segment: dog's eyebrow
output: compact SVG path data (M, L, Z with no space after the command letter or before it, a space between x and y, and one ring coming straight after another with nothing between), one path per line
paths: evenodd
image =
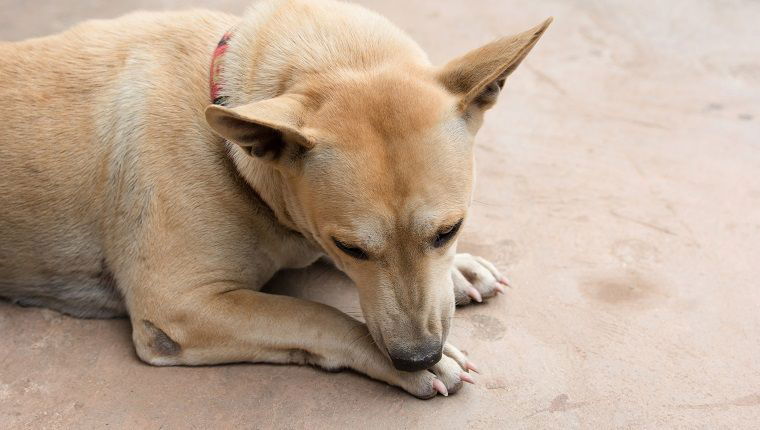
M372 251L382 247L384 242L383 229L375 219L353 219L348 226L331 228L331 236L348 245L360 247L368 251Z
M425 211L416 215L412 223L412 231L420 235L425 238L436 234L443 229L453 226L464 219L464 213L459 211L434 211Z
M463 218L459 218L456 222L451 223L451 222L442 223L438 229L439 231L452 228L455 228L461 225L464 219Z

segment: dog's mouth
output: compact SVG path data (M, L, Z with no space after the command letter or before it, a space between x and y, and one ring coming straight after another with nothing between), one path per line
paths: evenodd
M383 355L391 361L391 357L386 344L383 336L382 331L375 327L373 325L369 319L367 319L367 324L369 332L374 342Z
M381 352L393 365L397 369L403 371L411 372L423 370L430 368L441 359L445 338L436 336L428 336L428 338L411 341L388 344L382 330L374 328L370 325L369 330L373 340Z

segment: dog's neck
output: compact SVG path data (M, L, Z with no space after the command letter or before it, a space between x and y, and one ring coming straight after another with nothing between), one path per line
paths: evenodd
M299 214L293 194L287 188L287 183L280 172L269 164L247 154L239 146L226 141L226 148L238 172L258 195L261 200L269 207L280 224L303 235L313 241L311 234L298 222ZM225 106L234 106L245 103L248 98L240 95L247 93L242 85L245 77L240 74L245 70L240 64L241 55L239 52L246 49L245 34L239 34L234 27L222 36L212 56L209 78L209 90L212 103ZM271 97L278 95L273 93Z

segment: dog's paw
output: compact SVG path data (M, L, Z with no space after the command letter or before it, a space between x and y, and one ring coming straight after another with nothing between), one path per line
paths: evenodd
M444 347L441 360L428 370L413 372L399 372L402 380L398 385L414 396L423 399L428 399L440 394L447 396L456 392L462 387L464 382L474 384L475 382L469 371L477 371L476 367L468 361L465 355L455 347L447 343Z
M460 253L455 256L452 271L456 305L463 305L471 303L471 301L482 302L483 300L504 292L504 286L509 286L507 279L502 275L498 271L493 264L482 258L465 253Z

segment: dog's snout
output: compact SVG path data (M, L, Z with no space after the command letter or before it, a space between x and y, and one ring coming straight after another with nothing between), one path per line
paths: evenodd
M397 351L388 351L395 368L404 371L417 371L427 369L431 367L441 359L442 355L442 345L440 340L431 340L418 347Z

